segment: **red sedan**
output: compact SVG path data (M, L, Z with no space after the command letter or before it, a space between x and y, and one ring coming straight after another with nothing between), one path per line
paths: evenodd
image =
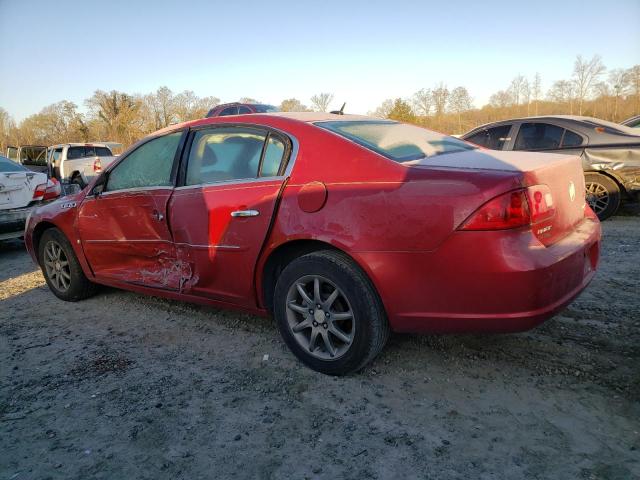
M288 347L309 367L328 374L343 374L360 369L381 351L390 330L406 332L510 332L531 328L558 312L589 284L599 262L600 224L583 199L584 181L579 157L574 156L481 150L461 140L402 123L356 116L309 113L281 113L209 118L169 127L137 143L80 193L39 208L27 222L25 240L30 254L41 267L51 291L62 300L75 301L88 297L101 284L170 298L273 315Z

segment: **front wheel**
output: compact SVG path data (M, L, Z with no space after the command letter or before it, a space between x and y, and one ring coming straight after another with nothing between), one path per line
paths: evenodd
M39 262L47 284L52 292L59 298L66 301L76 301L87 298L95 293L97 287L86 278L70 243L61 231L55 227L44 231L39 243Z
M596 173L585 173L586 200L600 220L602 221L610 217L616 213L621 203L621 194L620 189L615 181L604 175Z
M301 361L314 370L331 375L343 375L359 370L367 364L381 351L388 337L389 327L382 304L370 281L358 266L346 255L340 252L328 250L307 254L292 261L283 271L275 285L274 314L281 334L286 344Z

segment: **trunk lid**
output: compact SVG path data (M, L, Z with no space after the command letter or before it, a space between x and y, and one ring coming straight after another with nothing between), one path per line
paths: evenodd
M28 171L12 171L10 172L0 172L0 210L20 208L28 206L33 200L34 192L37 186L47 183L47 174Z
M551 218L535 223L531 226L534 235L546 246L554 243L573 231L575 225L582 221L585 215L584 176L580 156L526 152L507 152L478 149L470 151L446 154L405 163L407 165L466 169L475 170L493 170L513 172L517 174L523 187L531 187L537 185L545 185L549 188L555 213ZM536 205L530 205L533 210Z

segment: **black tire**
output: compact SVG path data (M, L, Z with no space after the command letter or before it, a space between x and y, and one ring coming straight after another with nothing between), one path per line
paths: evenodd
M292 261L282 272L277 281L274 296L274 315L281 334L289 349L305 364L312 369L325 374L334 375L343 375L358 371L374 359L384 347L389 335L389 327L385 311L381 301L371 282L364 272L345 253L329 250L324 250L307 254ZM351 322L350 344L342 344L343 351L338 358L318 358L302 345L291 324L291 315L297 314L289 308L292 289L304 278L321 278L335 287L352 313ZM310 322L315 318L311 315L305 320L306 313L297 312L303 322ZM329 307L324 306L326 313L333 309ZM328 328L330 333L335 323ZM321 347L324 339L320 339ZM328 329L325 321L324 328Z
M608 176L596 173L586 173L585 177L586 195L587 201L598 217L602 221L616 214L621 202L621 193L618 184Z
M38 257L40 266L48 286L53 293L59 298L66 301L75 302L89 297L95 294L97 290L97 285L89 281L85 275L82 269L70 243L62 232L56 228L50 228L44 232L39 242ZM47 260L51 258L49 255L50 249L57 251L57 247L61 248L62 254L59 258L63 259L60 263L67 263L63 268L67 268L63 280L59 280L55 277L63 275L58 270L57 275L52 274L52 270L56 269L60 270L60 265L56 266L54 261L54 267L46 264ZM66 283L67 287L60 285L61 282Z

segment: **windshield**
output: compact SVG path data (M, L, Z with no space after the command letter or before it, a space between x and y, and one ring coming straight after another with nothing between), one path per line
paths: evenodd
M7 172L18 172L29 171L21 165L16 163L8 158L4 157L5 156L0 156L0 172L4 173Z
M319 122L316 125L336 133L392 160L401 163L448 153L472 150L476 148L461 140L415 126L391 121L359 120L357 121L341 121Z
M256 105L254 105L255 112L258 113L278 112L279 110L278 108L272 105L260 104Z

